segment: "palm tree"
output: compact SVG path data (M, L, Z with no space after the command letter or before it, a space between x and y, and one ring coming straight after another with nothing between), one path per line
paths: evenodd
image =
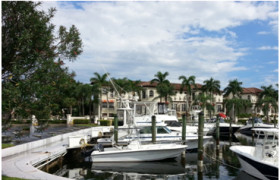
M229 81L229 82L228 86L224 89L225 95L225 96L229 96L231 93L233 97L232 99L237 99L235 98L240 97L241 92L242 94L243 88L241 87L242 83L243 82L239 82L236 78L235 80ZM232 108L233 114L233 118L235 121L235 104L234 102Z
M140 99L140 94L143 89L140 85L139 87L139 85L141 81L139 80L134 81L130 80L128 80L129 87L130 85L129 91L132 92L133 96L137 95L136 94L136 92Z
M276 113L278 107L277 105L278 95L278 91L273 88L271 84L270 86L261 86L261 87L263 90L260 94L257 104L256 103L257 107L263 108L262 109L267 118L267 121L270 122L269 113L269 112L271 109L273 107Z
M166 78L169 74L168 72L162 73L160 71L155 74L155 78L150 81L151 84L156 83L157 83L157 88L156 88L159 95L160 101L161 102L162 102L162 98L165 97L166 97L166 101L167 101L167 97L171 92L172 88L171 90L170 86L171 88L169 80L166 79Z
M100 73L95 72L94 75L96 76L90 79L91 83L92 84L96 86L98 88L99 92L99 99L98 114L98 118L101 119L102 105L101 106L102 100L101 102L102 96L102 86L104 86L108 84L107 78L109 74L107 73L106 73L102 75L98 74Z
M220 82L219 80L215 80L211 77L209 80L205 80L203 83L205 84L202 86L202 90L205 92L210 94L211 99L211 103L214 108L213 101L214 100L213 95L215 93L219 93L220 95ZM210 114L210 119L211 117L211 112ZM214 109L215 111L215 108Z
M214 109L211 103L210 104L211 100L211 96L207 95L203 93L201 94L199 94L196 98L195 96L194 103L194 104L198 105L203 109L207 109L207 111L209 111L211 115L212 110L213 112L214 110Z
M182 80L180 92L182 92L185 87L187 91L186 104L186 114L189 115L190 115L191 106L191 102L188 102L188 96L189 96L191 100L192 98L192 86L196 87L195 80L195 78L197 77L193 76L188 77L188 78L182 75L182 76L179 77L179 80Z

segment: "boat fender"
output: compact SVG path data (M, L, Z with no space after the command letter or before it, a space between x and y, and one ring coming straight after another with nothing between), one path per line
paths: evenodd
M80 139L79 144L81 145L85 145L86 144L84 139L82 139L84 138Z

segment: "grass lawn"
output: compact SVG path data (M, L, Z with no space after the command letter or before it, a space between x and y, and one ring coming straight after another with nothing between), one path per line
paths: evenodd
M2 149L3 149L14 146L13 144L7 144L3 143L5 144L2 143Z
M2 180L24 180L26 179L12 177L2 176Z

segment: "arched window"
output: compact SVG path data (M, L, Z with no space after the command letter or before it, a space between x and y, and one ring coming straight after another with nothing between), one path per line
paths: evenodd
M149 92L149 97L154 97L154 92L155 91L151 90Z

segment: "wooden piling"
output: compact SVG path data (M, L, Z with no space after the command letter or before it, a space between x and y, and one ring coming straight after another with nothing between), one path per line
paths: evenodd
M186 143L186 116L184 113L182 116L182 144L185 145ZM182 165L185 165L185 163L186 161L185 162L186 155L184 150L181 154L181 161Z
M254 143L255 131L251 130L252 132L252 143L254 146ZM252 130L254 127L254 118L252 118L252 123L251 121L252 125Z
M220 134L219 121L219 117L217 114L216 119L216 148L219 149Z
M201 169L203 169L203 136L204 120L204 113L202 110L199 114L199 120L198 135L198 166L201 166Z
M156 143L156 116L152 116L152 143Z
M118 119L115 115L114 120L114 140L117 145L118 143Z
M182 142L185 143L186 137L186 115L184 115L186 114L182 115Z

